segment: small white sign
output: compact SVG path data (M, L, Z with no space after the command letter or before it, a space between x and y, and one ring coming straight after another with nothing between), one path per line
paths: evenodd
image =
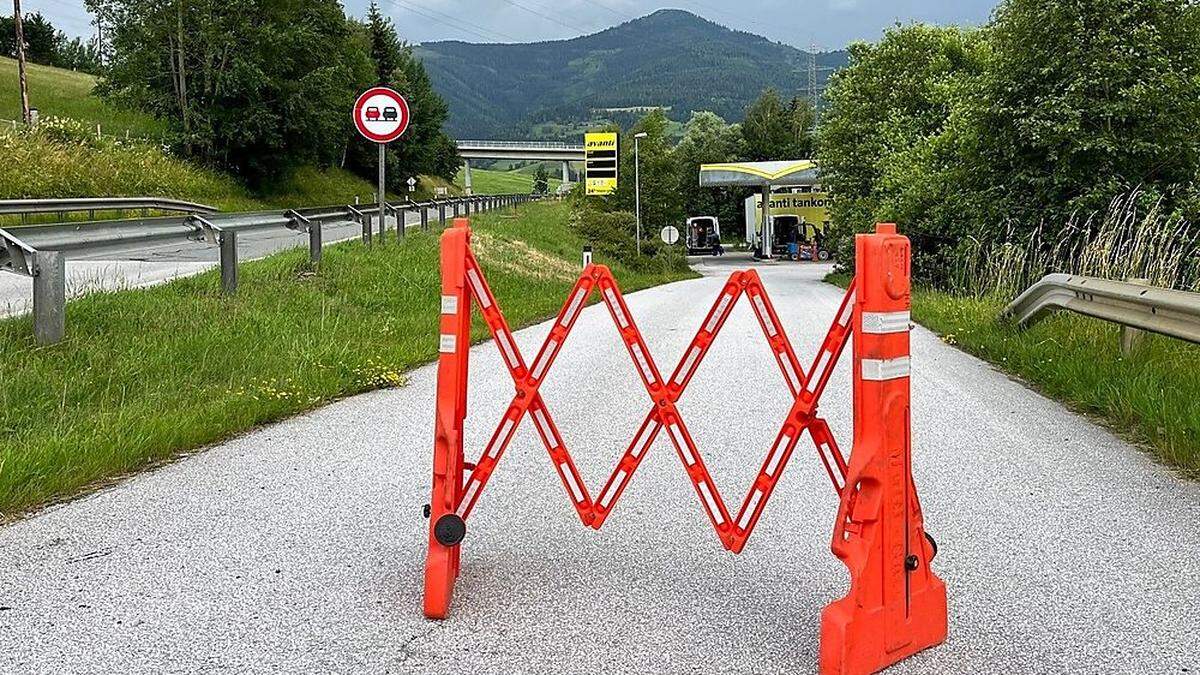
M669 245L674 245L679 241L680 235L679 230L673 226L666 226L661 230L660 237L663 242Z

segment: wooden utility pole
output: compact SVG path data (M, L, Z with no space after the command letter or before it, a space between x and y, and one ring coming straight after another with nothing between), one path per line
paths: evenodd
M23 32L23 19L19 0L13 0L14 6L14 18L17 53L22 119L26 126L32 126L32 121L29 102L25 55L25 44Z

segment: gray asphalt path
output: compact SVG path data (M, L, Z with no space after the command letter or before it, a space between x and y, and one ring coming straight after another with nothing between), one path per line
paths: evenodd
M582 528L529 422L524 423L470 520L452 618L439 623L422 619L420 593L426 530L420 507L428 500L435 369L416 369L407 388L360 396L261 430L0 530L0 670L8 672L393 672L397 673L808 672L815 670L820 609L846 591L846 572L828 551L836 501L816 457L798 450L743 555L721 549L668 442L660 437L602 532ZM1179 479L1112 435L917 328L913 343L915 471L929 528L942 546L934 565L950 587L950 639L894 669L906 673L1183 672L1200 666L1200 486ZM739 503L788 404L786 390L748 307L741 304L679 405L728 502ZM603 306L585 310L542 392L595 495L649 404ZM662 370L672 369L734 263L702 262L706 277L633 294L628 301ZM759 268L803 361L815 352L842 292L821 282L822 266L786 264ZM468 446L479 453L513 390L493 344L473 349ZM822 410L845 447L850 443L849 376L845 359L826 393ZM549 328L545 323L517 333L520 347L530 358Z
M71 259L66 266L68 299L98 292L149 286L165 282L175 278L201 273L219 265L219 248L200 242L186 242L105 252ZM250 231L239 235L239 260L245 261L264 257L280 251L308 245L308 235L281 228L277 230ZM32 310L32 278L12 274L0 274L0 317L26 313ZM361 226L356 223L326 223L322 233L326 245L361 236ZM419 224L419 214L406 213L407 228ZM395 217L388 217L389 238L395 236Z

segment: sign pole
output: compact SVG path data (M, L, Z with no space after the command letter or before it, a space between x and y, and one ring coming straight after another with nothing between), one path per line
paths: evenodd
M373 87L360 95L354 104L353 115L354 122L360 134L369 141L375 142L378 147L378 183L376 199L376 214L379 230L380 244L386 243L386 145L400 138L410 125L410 110L407 100L397 92L387 87ZM363 242L371 246L373 237L372 219L364 213ZM403 235L404 219L402 213L398 219L398 237Z
M381 240L381 244L385 243L386 235L386 219L384 205L386 196L385 191L386 167L386 143L378 143L378 187L377 200L380 236Z

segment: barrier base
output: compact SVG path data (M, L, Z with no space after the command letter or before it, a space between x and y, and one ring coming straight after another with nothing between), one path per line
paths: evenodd
M857 606L853 597L847 597L829 604L822 612L819 655L820 671L823 675L853 675L878 672L914 654L944 642L947 636L947 598L945 584L934 576L929 585L911 595L909 615L903 625L890 627L890 632L901 632L905 637L890 636L885 607L866 608ZM889 651L888 642L896 645Z
M425 569L424 614L428 619L444 619L448 617L454 586L459 572L460 546L448 547L434 542L430 547Z

